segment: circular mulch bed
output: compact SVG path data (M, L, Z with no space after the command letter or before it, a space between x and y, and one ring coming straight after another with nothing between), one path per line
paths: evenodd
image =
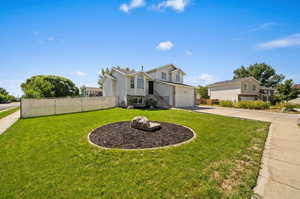
M90 142L101 147L107 148L130 149L138 149L153 148L174 145L184 142L191 139L195 136L194 132L190 129L186 127L179 125L164 122L160 122L162 129L152 132L144 131L136 129L130 127L130 121L125 122L118 122L105 125L96 129L90 133L88 137Z

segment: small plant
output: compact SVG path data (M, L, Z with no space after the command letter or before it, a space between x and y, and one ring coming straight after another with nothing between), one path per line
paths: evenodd
M220 106L225 107L234 107L234 103L230 100L222 100L219 102Z
M145 102L146 107L156 107L157 105L157 101L151 98L149 100L148 98Z
M250 109L254 109L259 110L268 109L270 108L270 104L269 102L265 102L260 100L256 101L240 101L234 106L238 108Z

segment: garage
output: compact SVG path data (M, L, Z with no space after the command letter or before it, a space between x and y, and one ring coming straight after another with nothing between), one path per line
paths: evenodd
M239 95L239 100L242 101L253 101L257 99L257 96L255 95L256 96L252 95Z
M175 86L175 107L185 107L194 106L195 102L195 96L194 89L195 88L191 87Z

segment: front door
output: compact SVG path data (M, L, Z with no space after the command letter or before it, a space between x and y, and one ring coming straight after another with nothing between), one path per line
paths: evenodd
M153 81L149 81L148 84L148 93L149 95L153 95L153 84L154 86Z

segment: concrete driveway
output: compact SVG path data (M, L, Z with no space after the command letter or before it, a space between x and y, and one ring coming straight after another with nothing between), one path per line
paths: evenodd
M19 102L14 102L14 103L0 104L0 112L5 110L8 109L13 108L21 105L20 104Z
M216 114L235 117L258 120L271 122L270 130L265 147L261 165L261 169L257 184L254 190L260 197L267 199L300 199L300 129L297 125L297 122L300 117L300 115L295 114L275 113L264 111L247 110L241 109L216 107L206 106L202 106L192 109L197 112Z

